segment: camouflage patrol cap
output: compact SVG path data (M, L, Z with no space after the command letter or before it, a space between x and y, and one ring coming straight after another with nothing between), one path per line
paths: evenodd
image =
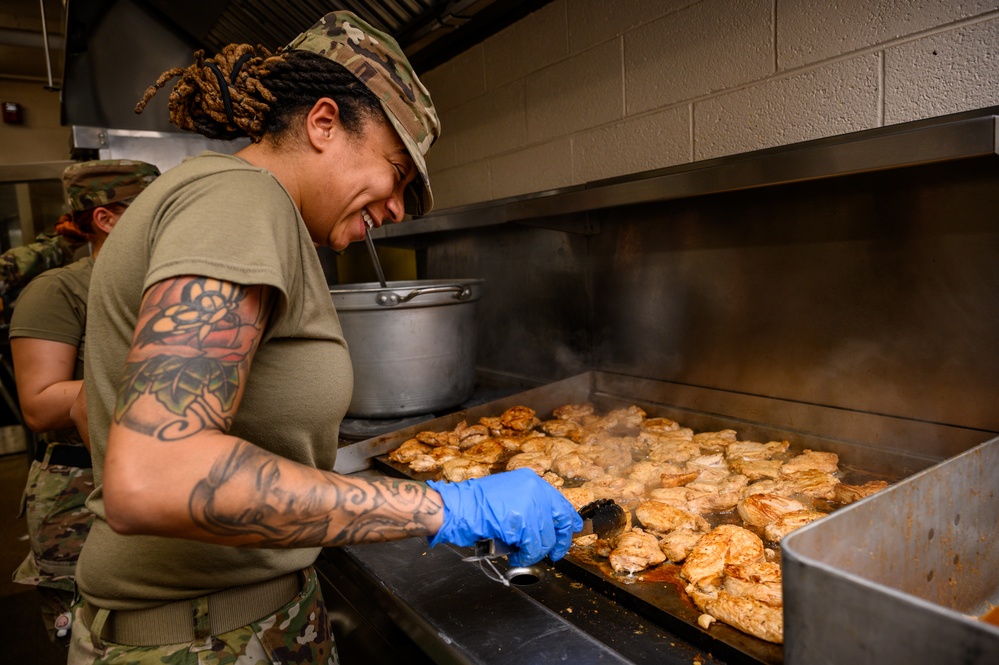
M127 160L95 160L71 165L64 170L62 180L70 208L75 213L116 202L128 202L135 197L160 174L156 166L141 161Z
M374 93L417 167L419 177L410 188L415 201L407 197L406 212L413 214L426 214L434 205L425 158L426 154L440 133L440 123L429 93L420 81L396 40L348 11L328 13L313 26L294 39L286 48L309 51L321 55L345 67Z

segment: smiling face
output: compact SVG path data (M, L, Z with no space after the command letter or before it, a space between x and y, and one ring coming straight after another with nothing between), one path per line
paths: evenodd
M317 139L318 151L312 168L307 173L307 185L302 192L301 211L313 241L340 251L352 242L363 240L369 226L376 228L385 223L402 221L404 217L404 192L418 174L413 161L396 132L383 117L374 117L365 121L360 134L352 134L335 122Z

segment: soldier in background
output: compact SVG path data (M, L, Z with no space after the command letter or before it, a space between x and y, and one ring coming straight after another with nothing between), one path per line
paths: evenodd
M22 501L22 513L26 515L31 550L12 578L16 582L36 586L41 595L43 617L51 637L68 637L71 609L76 593L74 576L77 559L94 517L83 504L94 486L90 456L68 412L82 385L84 341L89 284L94 262L107 237L128 205L159 173L155 166L143 162L126 160L100 160L71 165L64 171L63 182L71 212L61 218L54 235L0 256L0 278L4 292L23 287L11 318L10 335L16 385L25 425L41 436ZM92 254L73 263L42 272L48 265L64 263L72 256L72 245L91 242Z
M12 248L0 255L0 295L6 298L15 296L31 279L47 270L61 266L73 259L74 248L69 239L58 233L42 233L37 236L33 243Z

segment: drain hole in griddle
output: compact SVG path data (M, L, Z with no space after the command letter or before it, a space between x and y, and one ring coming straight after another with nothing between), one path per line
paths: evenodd
M518 586L529 586L538 583L541 579L543 573L538 567L516 567L508 570L504 573L504 577L513 585Z

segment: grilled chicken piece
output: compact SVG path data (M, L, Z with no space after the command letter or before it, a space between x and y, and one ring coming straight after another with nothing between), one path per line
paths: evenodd
M460 456L460 451L457 447L442 446L431 449L428 454L419 456L410 463L410 468L414 471L422 473L431 471L442 467L443 463L448 460L456 458Z
M564 478L575 479L590 480L605 475L604 469L592 463L589 458L578 452L564 453L554 458L550 469Z
M839 503L848 504L871 495L888 487L888 483L881 480L870 481L862 485L854 485L838 484L834 489L834 500Z
M619 503L637 499L643 496L645 492L645 487L643 483L627 478L623 478L607 474L605 474L583 483L582 487L589 489L596 499L608 498L613 499Z
M716 483L728 476L731 472L721 453L708 456L700 456L693 458L686 463L685 468L689 471L697 471L699 474L698 481L708 483Z
M783 486L774 479L767 478L753 482L743 489L740 493L743 498L756 494L767 494L780 495L780 491Z
M504 427L521 432L533 429L536 425L540 424L540 420L536 416L536 412L531 408L524 406L515 406L506 410L500 417L500 421Z
M513 437L522 436L524 433L507 427L503 424L500 417L483 417L479 419L478 424L487 428L491 436L496 437Z
M541 422L540 429L549 436L566 438L574 440L578 439L582 433L582 428L578 423L568 420L557 419Z
M615 572L632 574L663 562L666 558L659 546L658 538L636 527L629 532L622 534L617 540L614 548L608 556L611 566Z
M767 541L778 543L788 534L799 528L824 517L826 513L810 510L788 512L764 527L764 536Z
M688 529L693 531L708 532L711 525L701 516L662 502L651 500L641 501L635 510L635 516L647 531L657 534L664 534L679 529Z
M599 538L593 543L593 553L597 556L608 558L613 551L616 545L616 538L607 539Z
M705 492L718 492L720 483L728 478L730 474L727 469L703 469L698 474L697 478L686 485L689 489Z
M409 439L388 455L389 459L396 462L404 464L408 464L419 455L425 455L431 450L431 446L420 442L416 439Z
M726 474L719 477L713 473L706 479L706 475L703 471L696 481L687 484L688 489L719 493L721 494L734 493L739 494L748 484L748 478L740 474Z
M690 512L701 515L727 511L735 508L740 498L739 493L696 490L685 487L672 487L649 490L645 498L669 504Z
M641 431L653 433L663 433L677 430L681 427L678 422L664 417L657 417L655 418L647 418L640 423L639 427Z
M465 449L482 442L491 436L488 429L484 425L478 424L469 426L463 419L455 428L454 431L458 438L458 448Z
M457 457L443 461L442 468L444 479L453 482L460 482L472 478L484 477L491 474L492 469L491 465L473 461L473 460L461 457Z
M517 448L521 453L529 453L546 452L546 448L549 440L549 436L539 435L535 435L520 439Z
M645 411L636 405L631 406L610 411L607 415L603 417L599 424L600 428L609 431L634 431L638 429L647 415Z
M553 458L553 459L561 455L574 452L578 452L580 448L579 444L569 439L562 437L551 437L545 437L545 443L544 452Z
M693 442L694 431L688 428L682 427L678 429L655 432L649 431L640 431L637 436L645 443L649 445L666 441L680 441Z
M529 469L540 476L544 476L552 466L552 458L542 453L521 453L510 458L506 463L506 471L512 471L515 469Z
M558 407L553 410L553 416L558 419L579 421L583 417L593 415L595 411L595 406L591 403L582 403L578 404L569 404Z
M560 488L564 485L564 479L560 476L550 471L543 474L541 478L553 486L553 487Z
M487 439L472 446L461 453L462 457L477 462L490 465L495 464L501 460L506 453L506 450L500 442L492 439Z
M736 442L730 445L726 451L726 456L730 461L735 460L753 460L757 461L770 460L787 451L789 447L789 441L771 441L767 443L749 442Z
M766 561L748 564L734 565L730 564L725 566L724 573L724 591L734 596L750 598L775 607L782 607L782 579L781 568L779 564Z
M633 463L622 471L622 475L627 477L644 483L647 488L656 488L661 486L661 478L663 474L684 474L684 469L680 466L667 463L659 463L648 460L644 460Z
M659 501L682 509L687 510L688 502L691 498L705 493L692 491L682 486L680 487L667 487L650 490L646 495L648 499Z
M584 487L560 488L562 494L577 511L586 505L594 501L596 497L594 496L592 491Z
M499 435L494 435L490 439L500 444L508 453L513 454L521 452L527 452L522 449L524 443L531 440L530 437Z
M691 482L695 481L699 477L700 473L696 471L688 471L690 472L671 473L665 472L660 475L660 482L659 484L661 488L676 488L684 486Z
M648 459L655 462L680 464L700 455L700 448L693 442L681 439L669 439L659 435L659 440L648 444Z
M605 438L613 438L613 435L600 427L584 427L577 441L580 445L595 446L600 445Z
M736 442L737 438L737 433L733 430L727 429L714 432L703 432L694 435L692 439L701 449L704 453L725 451L730 445Z
M691 512L695 512L702 515L707 514L725 512L736 508L740 500L740 493L736 491L719 492L721 491L704 492L697 490L691 490L697 492L697 494L688 499L687 507Z
M418 473L428 472L440 467L438 463L432 456L425 454L421 454L412 460L409 464L411 470Z
M839 471L838 466L838 455L835 453L814 451L805 449L803 453L785 462L782 468L782 474L787 475L802 471L811 470L822 471L828 473L835 473Z
M707 592L714 592L720 587L726 564L745 564L765 561L764 546L762 540L755 534L748 530L735 525L723 524L702 537L687 557L680 571L680 576L690 582L695 589Z
M721 470L725 476L730 473L729 468L723 453L719 452L705 455L699 455L692 458L687 461L687 468L690 470L704 470L708 469Z
M786 513L808 509L805 505L798 501L773 494L751 494L738 502L737 510L741 518L748 524L758 527L764 527Z
M783 643L783 617L782 608L776 608L756 600L732 595L724 591L713 593L703 593L688 586L688 590L696 605L705 613L742 631L764 640L779 644ZM711 621L704 621L709 626Z
M631 465L633 461L630 442L626 439L614 438L603 439L600 444L581 444L578 448L578 452L588 458L594 465L602 467L609 473L614 473Z
M506 467L507 470L513 470L519 468L529 468L534 471L540 476L544 476L551 466L552 458L548 456L543 452L528 452L515 455L508 460Z
M415 437L418 441L427 445L436 447L440 446L459 447L459 436L453 431L440 432L424 431L416 434Z
M673 531L667 534L660 539L660 548L666 556L669 561L673 563L679 563L683 562L693 549L704 534L702 531L695 531L685 528L681 528Z
M760 460L739 458L741 459L729 459L730 468L735 472L745 475L751 481L759 480L765 478L774 479L779 477L781 468L783 464L780 460Z
M839 479L830 473L818 470L803 470L788 474L782 469L782 476L777 481L784 485L781 494L802 494L814 498L833 499L835 495L835 487L840 484Z

